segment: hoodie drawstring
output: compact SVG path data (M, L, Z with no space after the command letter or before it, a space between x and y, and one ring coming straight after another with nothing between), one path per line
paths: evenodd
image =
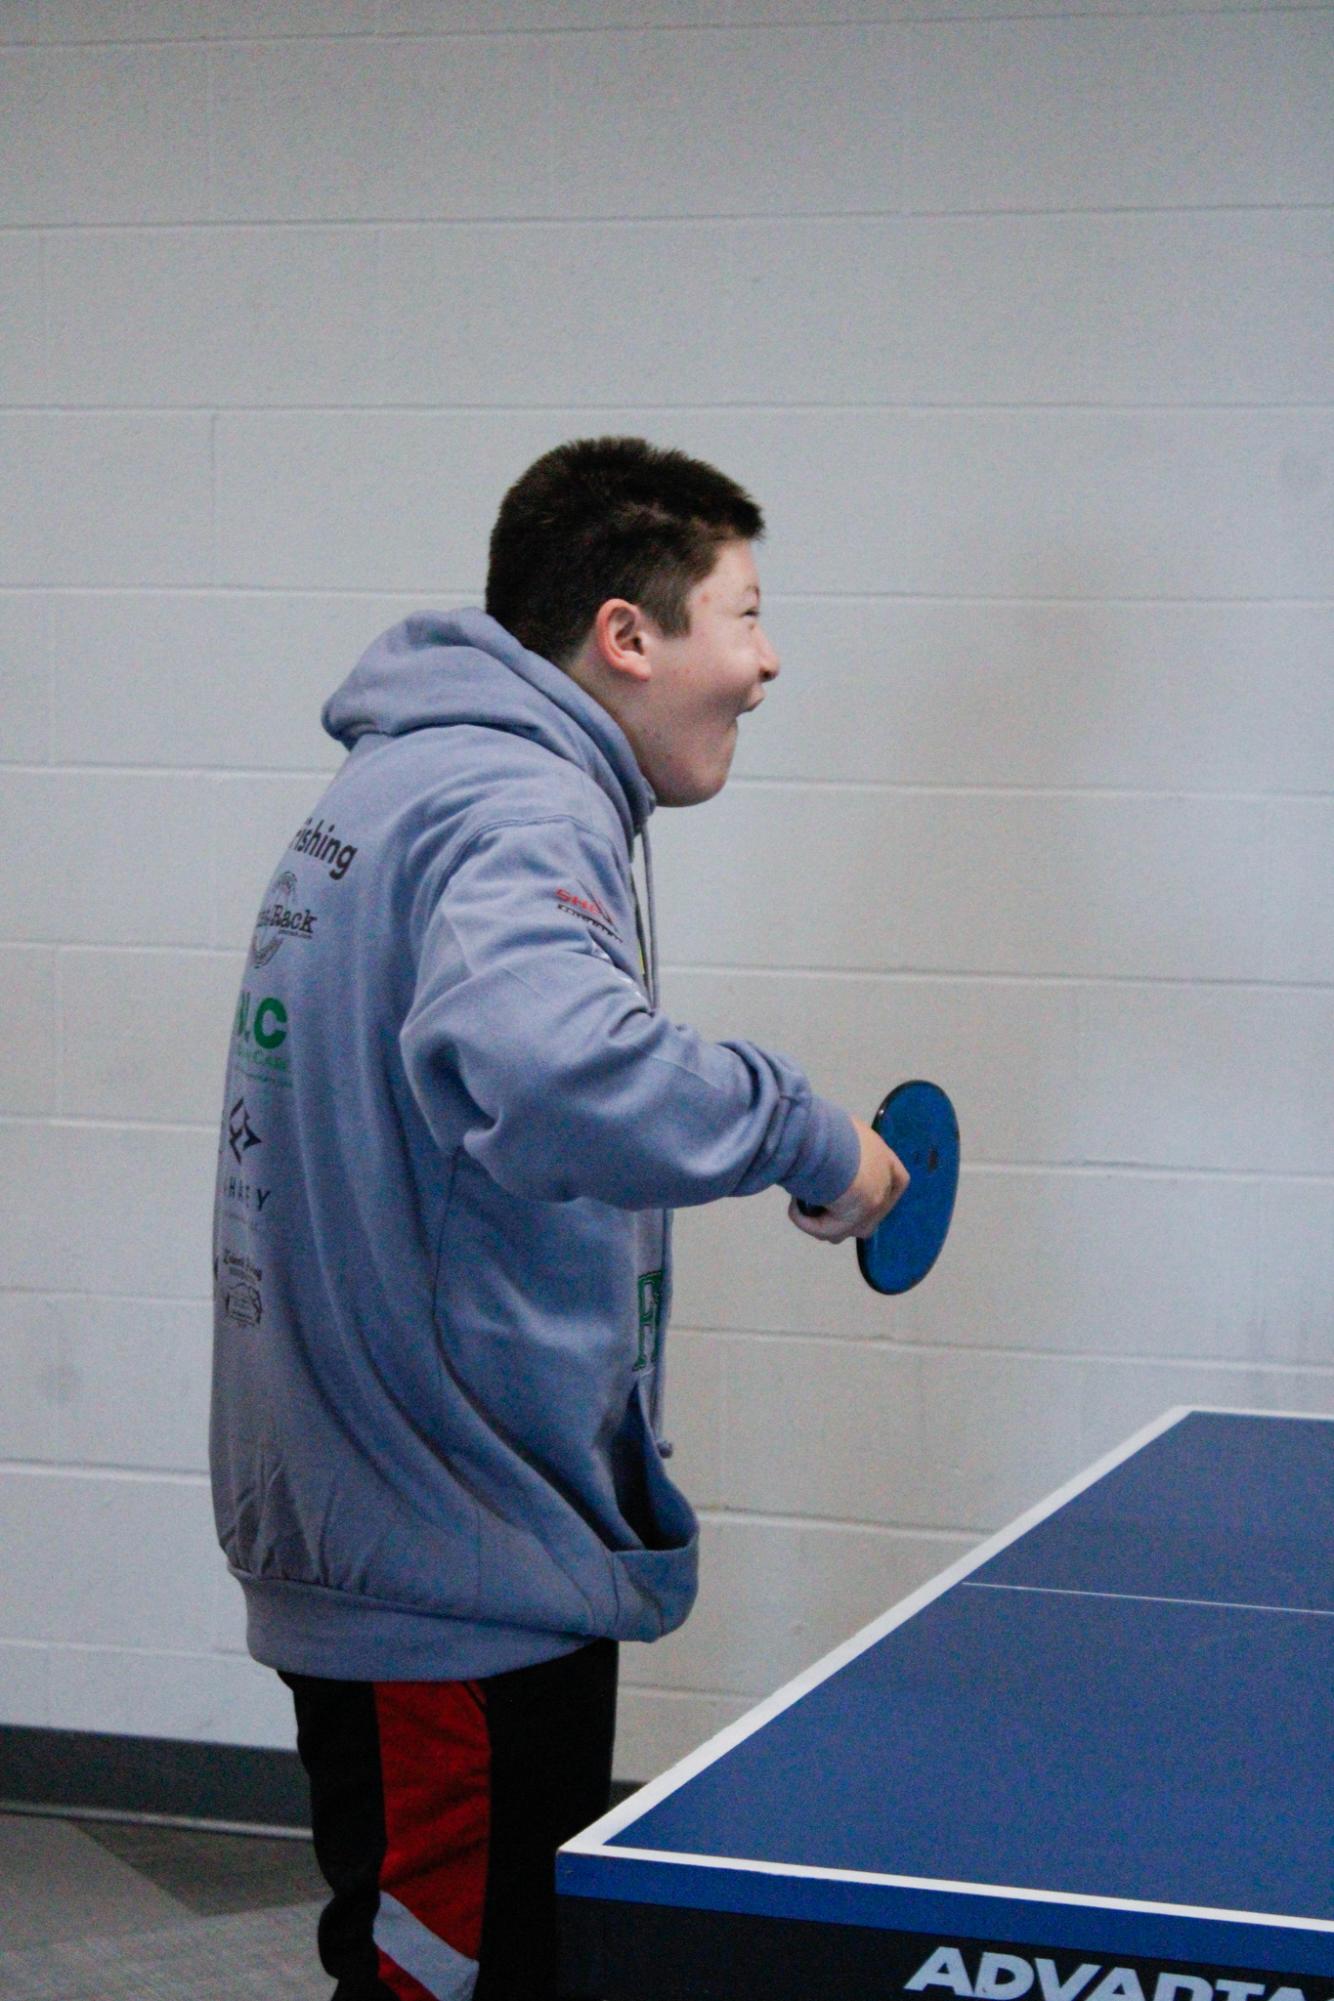
M654 881L650 839L646 820L641 830L641 837L644 850L648 916L649 959L647 973L650 1003L655 1010L658 1006L659 988L659 970Z
M647 937L632 873L632 888L637 929L651 1010L657 1010L659 990L659 967L654 884L650 838L646 821L640 830L643 849L647 908ZM664 1296L660 1312L657 1353L649 1401L650 1423L659 1452L664 1459L671 1457L675 1447L663 1435L662 1427L665 1384L665 1361L667 1301ZM659 1213L661 1249L664 1283L669 1255L670 1217L665 1210Z
M631 887L641 961L644 972L650 1008L656 1010L658 1003L658 957L655 898L650 840L646 823L639 831L643 848L648 918L646 930L633 870L631 870Z

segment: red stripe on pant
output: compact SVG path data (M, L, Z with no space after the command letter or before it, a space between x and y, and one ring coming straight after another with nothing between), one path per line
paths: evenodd
M379 1957L378 1977L396 1998L396 2001L437 2001L435 1997L409 1974L399 1967L381 1950Z
M479 1960L486 1889L491 1818L491 1759L483 1688L475 1682L376 1682L374 1692L380 1744L386 1840L379 1885L435 1935L467 1959ZM428 1991L380 1950L379 1977L400 2001L432 2001Z

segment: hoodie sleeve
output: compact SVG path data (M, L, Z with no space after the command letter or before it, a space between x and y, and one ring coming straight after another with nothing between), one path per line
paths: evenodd
M620 959L634 964L625 880L609 842L571 819L495 827L477 839L452 870L425 925L414 1000L399 1039L411 1088L436 1139L452 1145L458 1130L448 1111L461 1084L474 1109L462 1143L497 1184L518 1196L557 1201L588 1197L627 1209L687 1206L780 1184L801 1200L827 1204L848 1187L860 1156L855 1130L846 1113L814 1094L802 1071L786 1059L741 1040L713 1043L653 1010Z

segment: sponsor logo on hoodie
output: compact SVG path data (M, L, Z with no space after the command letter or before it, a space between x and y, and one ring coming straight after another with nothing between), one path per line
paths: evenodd
M262 1137L254 1130L243 1095L236 1100L229 1113L228 1130L229 1145L236 1162L240 1165L244 1155L253 1147L262 1145Z
M233 1038L239 1074L252 1081L290 1086L291 1051L283 1046L288 1042L290 1020L287 1006L276 996L255 996L245 987L239 996L233 1031Z
M332 821L325 827L322 819L315 821L309 816L289 846L294 851L327 866L331 881L341 881L348 871L358 852L358 848L343 841Z
M557 905L565 912L620 942L620 934L609 911L594 897L561 887L555 893Z
M244 1326L259 1326L263 1320L262 1270L249 1259L228 1249L221 1252L220 1269L215 1265L218 1294L224 1316L236 1324Z
M273 882L270 899L260 911L251 943L251 962L258 969L269 963L287 939L306 941L313 938L317 919L313 911L296 907L294 903L297 887L296 876L286 871Z
M222 1180L222 1198L234 1210L259 1217L272 1193L272 1187L264 1187L249 1179L247 1173L227 1171ZM263 1145L263 1138L254 1128L244 1096L236 1100L228 1114L225 1136L226 1142L239 1168L247 1167L246 1157L252 1149Z

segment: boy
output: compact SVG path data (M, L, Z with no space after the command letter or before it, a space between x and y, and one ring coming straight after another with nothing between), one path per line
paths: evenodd
M671 1208L783 1185L796 1227L827 1242L869 1232L906 1186L905 1170L869 1128L817 1097L794 1064L743 1041L712 1044L659 1012L650 868L647 926L640 921L631 857L654 806L702 802L726 782L740 715L758 705L779 666L762 628L752 546L764 527L753 500L712 467L630 438L568 443L537 461L504 498L492 537L485 613L415 614L375 641L323 713L349 757L279 864L255 928L229 1064L215 1219L216 1324L212 1453L218 1533L247 1599L249 1648L292 1688L318 1855L334 1894L320 1921L320 1952L340 2000L543 2001L555 1993L554 1849L608 1804L618 1640L659 1638L686 1618L696 1591L697 1522L666 1470L660 1411Z

